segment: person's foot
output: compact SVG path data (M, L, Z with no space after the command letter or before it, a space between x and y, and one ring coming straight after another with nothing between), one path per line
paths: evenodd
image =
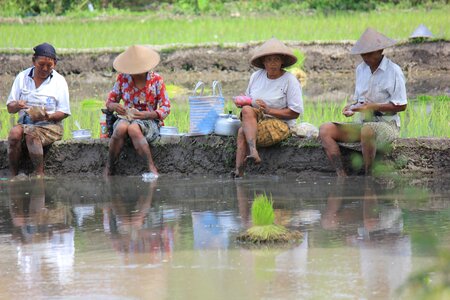
M159 175L158 171L155 166L153 166L149 168L149 171L154 174L154 175L159 176Z
M239 173L239 172L235 170L234 170L230 172L230 175L232 179L240 179L244 176L240 174Z
M107 165L103 171L103 177L108 177L113 175L113 173L110 167L108 166Z
M244 162L249 163L247 162L252 162L257 165L261 163L261 158L257 154L255 155L250 155L246 156Z
M28 175L27 175L23 173L19 173L18 175L14 176L10 179L11 182L24 181L29 179Z

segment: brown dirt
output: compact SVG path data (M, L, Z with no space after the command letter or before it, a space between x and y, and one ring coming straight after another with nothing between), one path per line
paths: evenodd
M178 85L191 89L199 79L208 83L214 80L220 80L223 86L224 96L229 97L242 93L245 89L250 75L254 70L249 64L250 52L256 45L242 45L222 47L215 45L171 49L166 47L161 50L162 62L156 69L164 78L166 83ZM318 100L341 100L352 95L354 83L354 69L360 61L360 57L349 55L351 43L289 43L292 48L297 49L305 54L304 69L307 75L307 82L303 89L305 96ZM386 50L386 55L399 65L407 78L407 87L409 98L421 94L436 95L450 93L450 42L440 41L420 44L408 43ZM114 73L112 69L112 62L117 53L94 53L62 54L56 69L66 77L73 100L89 98L105 98L114 81ZM30 55L20 54L0 54L0 94L4 100L8 94L16 74L31 65Z

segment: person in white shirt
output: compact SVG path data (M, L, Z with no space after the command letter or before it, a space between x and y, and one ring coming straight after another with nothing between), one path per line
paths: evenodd
M324 124L320 127L319 137L329 160L336 170L338 177L347 175L342 163L340 150L338 143L360 142L366 175L370 175L377 148L382 148L389 144L399 136L400 126L400 119L397 113L405 110L407 105L405 78L399 66L383 55L383 49L395 45L395 41L368 27L351 50L351 54L360 54L363 60L356 70L356 84L354 98L355 103L347 105L343 110L343 114L348 117L352 116L357 112L358 123L344 123L332 122Z
M33 48L34 54L32 58L33 66L19 73L15 79L9 96L7 102L7 109L10 114L18 113L19 117L18 124L11 129L8 138L8 151L10 172L12 177L18 175L20 159L22 154L22 142L25 142L31 160L35 169L35 175L41 177L44 175L44 166L43 147L61 139L63 135L63 128L61 121L70 115L69 97L68 86L64 77L54 70L57 62L57 57L55 49L51 44L43 43Z
M256 49L250 61L252 65L260 69L252 74L245 94L252 99L251 104L242 107L241 115L242 125L238 132L236 158L236 166L231 175L235 178L243 177L244 173L244 166L246 162L253 161L256 165L262 162L256 147L265 147L273 145L289 137L290 133L289 127L296 124L296 120L303 112L303 106L302 91L300 83L295 76L283 69L296 63L297 59L290 48L277 39L272 38Z

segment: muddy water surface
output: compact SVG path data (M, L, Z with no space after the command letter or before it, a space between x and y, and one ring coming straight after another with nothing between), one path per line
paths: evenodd
M2 257L0 264L0 299L325 299L336 298L383 299L397 297L396 291L407 279L410 274L436 264L438 249L450 249L450 212L448 183L437 180L408 181L390 180L377 181L354 178L342 182L330 177L301 178L265 177L236 181L210 177L178 178L161 176L156 182L146 183L139 177L117 177L106 181L96 178L78 178L24 181L20 182L0 181L0 250ZM251 224L251 202L255 193L272 194L277 223L302 232L304 237L301 243L283 247L252 247L236 243L235 236Z

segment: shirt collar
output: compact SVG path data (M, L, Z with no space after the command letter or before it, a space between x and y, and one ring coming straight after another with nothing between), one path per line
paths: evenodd
M34 77L34 71L35 67L32 67L29 73L28 74L29 77L32 78ZM53 76L53 70L52 70L49 76L50 78L50 80Z

